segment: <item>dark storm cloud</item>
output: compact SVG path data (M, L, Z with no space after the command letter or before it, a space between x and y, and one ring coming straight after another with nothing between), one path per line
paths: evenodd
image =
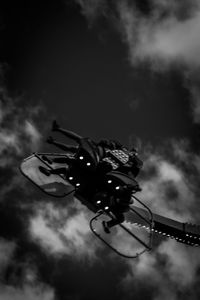
M199 103L199 69L200 65L199 54L200 46L199 42L200 14L199 1L147 1L143 6L137 1L100 1L76 1L82 6L82 12L88 19L91 24L103 17L113 22L115 28L120 32L122 39L128 46L130 64L134 67L146 66L155 72L167 73L171 69L177 70L184 75L185 79L183 83L191 93L191 110L193 114L193 121L198 123L200 114ZM200 170L199 166L200 162L199 154L195 153L187 140L177 140L173 139L158 147L149 147L143 144L144 151L143 155L145 163L143 176L140 177L142 188L141 199L151 207L153 211L165 216L184 222L190 221L194 223L200 223L199 206L198 200L200 195L199 182ZM200 266L200 258L199 249L185 246L173 240L166 239L159 242L154 251L141 256L138 261L125 262L129 269L122 281L122 288L126 294L126 299L138 298L142 297L142 290L146 289L149 294L149 298L157 300L162 299L198 299L198 292L196 288L200 280L198 274Z
M2 148L0 161L5 182L2 186L1 195L1 218L0 263L1 273L0 297L4 300L17 299L23 300L42 299L46 300L61 299L110 299L114 295L115 299L134 299L198 299L197 295L193 292L199 283L198 273L200 264L199 249L187 247L172 240L159 241L154 251L132 261L123 260L109 252L93 237L89 231L88 221L90 217L89 212L78 203L55 202L44 196L19 177L17 169L21 159L31 152L40 148L42 126L39 108L20 104L23 99L16 99L8 95L7 90L2 86L2 98L0 117L2 127L0 136ZM184 142L174 140L158 149L154 148L146 150L144 154L145 162L144 175L141 179L142 189L141 198L152 207L153 211L183 221L190 220L197 223L200 219L198 210L199 188L198 182L192 174L199 176L200 170L200 159ZM153 27L156 13L163 23L163 35L168 16L169 20L174 16L176 32L180 35L178 23L188 24L186 20L193 19L194 14L195 2L184 1L184 6L188 8L188 13L184 15L185 8L177 1L159 1L153 1L154 6L148 5L141 6L140 1L115 1L111 2L115 15L112 19L129 46L130 60L133 65L138 62L149 61L154 69L165 70L169 61L169 50L155 46L148 39L149 29L159 37L159 22ZM107 7L107 1L81 1L77 1L82 7L84 14L93 21L101 15L109 17L108 12L112 13L111 7ZM193 66L195 59L190 57L189 52L184 52L179 45L174 48L171 62L181 50L184 63ZM138 26L138 44L133 39L135 22ZM122 246L127 245L124 240L119 240ZM166 41L173 40L170 35ZM158 67L158 61L164 65ZM151 51L147 52L149 46Z
M91 234L88 222L91 217L91 215L86 208L78 203L78 201L73 201L65 210L61 207L56 206L50 203L46 205L44 204L37 208L37 213L30 221L30 233L33 239L37 241L48 254L51 253L54 257L65 255L70 255L74 259L79 261L84 259L89 262L95 261L96 257L95 253L97 248L100 248L100 246ZM71 214L69 210L73 207L76 211L76 214Z
M178 141L172 140L157 148L146 148L144 173L139 180L143 189L140 197L153 211L176 220L184 222L190 221L198 224L200 223L199 206L199 196L200 194L199 181L200 172L199 167L200 156L195 154L187 141L183 140ZM195 289L199 282L200 254L199 249L186 246L179 243L172 239L165 239L155 246L153 251L143 255L139 258L138 262L132 261L129 266L131 272L127 274L123 281L124 288L130 293L130 299L134 294L135 288L135 284L140 285L142 290L142 284L151 288L152 295L151 299L187 299L198 299L198 293Z
M200 22L200 8L199 1L195 0L191 1L172 1L160 0L146 1L141 5L141 1L130 1L126 0L110 1L101 0L93 1L81 0L77 2L81 5L83 13L91 23L97 21L102 17L106 18L111 22L121 35L122 39L128 46L130 63L135 67L143 64L149 66L153 71L160 72L167 72L171 69L178 69L181 73L185 75L185 84L190 92L191 96L191 107L194 122L199 123L199 113L200 109L198 76L200 64L199 54L200 50L199 34Z
M20 184L20 180L18 172L18 166L19 160L23 157L25 153L29 153L32 151L36 151L40 146L42 136L35 124L37 123L39 115L41 114L41 108L38 106L32 107L28 105L24 105L26 100L22 97L14 97L10 96L5 86L2 81L0 89L0 161L1 173L5 172L3 177L6 185L2 182L1 194L2 198L4 194L8 192L10 187L12 188L15 186ZM6 181L9 177L9 183Z
M1 88L1 129L0 133L1 141L0 170L3 175L1 179L0 223L0 299L5 300L18 299L23 300L42 299L46 300L61 299L89 299L98 290L97 299L106 299L107 291L110 287L114 291L115 284L121 280L120 268L127 269L120 262L116 267L112 263L112 255L107 257L107 264L111 264L109 273L103 263L101 251L105 251L104 247L91 234L88 222L91 216L87 209L77 201L71 202L71 200L55 201L43 195L21 176L18 169L22 159L34 151L40 150L41 144L46 128L44 113L41 107L28 105L28 101L23 101L25 97L12 97L2 83ZM108 280L103 289L99 283L99 271L103 274L107 273ZM63 277L69 283L63 282Z
M0 271L0 299L5 300L18 299L22 300L43 299L50 300L54 299L54 290L41 281L38 277L37 269L31 261L31 254L27 252L23 257L22 252L30 247L26 230L28 222L28 217L31 212L30 189L26 184L19 172L19 165L25 154L38 150L40 146L43 130L39 130L38 124L42 124L39 120L42 114L42 108L38 105L33 106L26 103L24 96L11 96L3 82L4 73L1 74L0 98L0 171L1 175L0 208ZM29 188L29 195L25 192Z

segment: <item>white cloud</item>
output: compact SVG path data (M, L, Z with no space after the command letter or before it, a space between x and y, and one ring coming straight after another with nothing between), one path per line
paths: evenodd
M152 211L173 219L182 221L195 220L199 220L199 204L197 195L200 193L198 181L194 179L194 175L191 170L198 176L200 171L199 165L199 156L192 154L188 141L184 140L179 142L173 140L158 151L155 149L146 151L146 159L144 165L144 170L149 174L143 177L142 184L143 190L140 198L153 209ZM130 296L133 296L131 287L135 284L140 284L145 280L149 280L145 283L154 291L154 300L173 299L178 300L180 291L186 290L189 299L198 299L197 295L193 291L198 279L198 272L200 265L200 255L199 248L188 246L171 239L165 239L156 246L154 243L154 249L140 256L138 260L128 261L129 271L123 281L123 286L125 290L129 290ZM174 199L170 199L171 195L167 193L171 186L178 192L174 194ZM169 151L166 157L166 147Z
M2 276L6 268L12 260L12 257L16 246L14 242L12 242L5 240L1 238L0 241L0 277Z
M37 286L33 287L28 285L24 285L22 288L18 288L10 286L7 285L3 286L0 285L0 299L3 300L51 300L55 300L54 290L47 286L41 284Z
M161 65L178 63L183 64L189 67L195 68L200 65L199 51L200 51L199 31L200 29L200 12L197 12L195 16L191 19L180 22L173 18L169 19L164 22L155 24L149 24L148 21L141 24L141 26L138 31L139 41L135 49L130 52L134 55L132 57L133 61L138 58L141 59L149 59L156 62Z
M146 171L152 167L156 168L157 172L155 176L149 177L145 180L141 182L142 189L141 198L144 202L144 203L149 205L154 213L158 213L164 216L181 221L192 221L192 216L189 211L189 206L194 205L194 201L195 201L193 192L189 188L187 180L182 170L172 163L160 155L152 154L149 153L147 160L145 161L145 165ZM174 199L170 199L171 195L169 194L172 189L175 194Z
M41 110L41 105L29 106L23 106L23 97L11 97L8 92L5 86L1 85L0 88L0 167L13 166L16 161L16 158L21 158L25 152L30 151L35 151L39 148L41 140L41 134L38 129L35 120L40 116Z
M2 154L4 150L12 149L16 151L17 154L20 154L21 152L20 146L19 145L19 141L17 135L14 133L6 130L2 130L4 131L0 132L0 155Z
M188 299L197 299L197 297L193 297L193 287L197 279L197 274L200 264L200 258L199 249L190 247L176 242L175 240L167 240L162 242L158 248L151 252L147 252L141 256L140 256L138 260L126 261L126 262L129 267L129 272L127 272L127 276L122 280L122 287L130 297L130 300L134 295L134 285L142 287L143 284L150 287L153 292L153 300L174 299L180 299L180 291L184 290L187 291Z
M185 84L191 94L191 106L193 114L193 119L195 123L200 123L200 93L199 89L200 49L200 5L199 1L178 1L154 0L151 4L151 13L147 16L142 15L130 1L119 1L117 6L120 18L120 27L123 38L128 45L130 61L133 66L143 63L147 63L153 71L164 72L170 69L179 68L185 76Z
M33 123L34 122L28 121L30 120L26 120L25 123L24 128L25 134L29 137L31 144L30 149L31 147L33 152L37 150L39 148L41 139L42 138L41 134Z
M106 6L106 1L102 0L76 0L76 2L80 5L82 9L82 13L86 16L89 22L89 23L94 21L99 15L103 13L104 15L104 10Z
M20 264L20 262L15 261L14 256L14 252L17 246L14 242L5 240L6 239L0 239L0 279L3 279L7 268L10 265L15 267L20 266L20 268L23 268L23 283L18 287L6 284L0 283L0 299L3 300L14 300L12 299L19 300L55 300L53 289L44 284L37 282L37 276L35 270L26 264Z
M168 275L172 282L174 282L179 286L183 287L194 283L196 279L197 272L200 265L200 254L199 249L187 246L180 244L173 240L169 240L164 242L160 245L158 249L158 253L164 255L167 259L166 271Z
M45 205L36 210L36 215L30 221L30 227L29 229L31 237L38 242L44 249L47 253L55 255L71 255L78 259L87 258L92 259L96 258L95 253L96 250L99 245L92 234L89 227L90 213L82 206L77 202L73 202L72 206L76 211L76 213L71 215L67 212L70 210L70 205L66 206L66 209L56 207L51 204Z
M110 2L105 0L96 0L94 1L82 0L75 1L81 6L82 12L91 24L101 16L107 17L112 23L114 20L114 28L119 31L124 42L128 45L130 62L133 67L141 65L143 63L147 64L151 69L157 72L164 72L173 69L179 69L185 76L185 84L191 94L191 104L194 122L200 123L200 93L199 89L200 49L200 2L197 0L155 0L149 1L150 10L148 14L143 14L138 8L134 1L122 0Z
M134 65L142 61L149 61L155 65L156 67L161 69L171 64L183 64L189 67L195 68L200 65L199 53L200 47L199 37L200 21L200 7L195 0L190 4L185 2L185 10L188 9L189 13L185 12L186 18L179 18L180 10L183 10L183 4L181 4L176 1L153 1L151 13L147 16L142 15L136 8L134 5L127 1L119 1L118 7L121 23L121 28L129 47L131 61Z
M30 228L31 234L44 248L45 249L51 253L61 253L65 252L65 246L61 239L59 238L59 234L51 228L49 227L48 226L45 220L42 216L43 215L39 215L37 216L31 220Z

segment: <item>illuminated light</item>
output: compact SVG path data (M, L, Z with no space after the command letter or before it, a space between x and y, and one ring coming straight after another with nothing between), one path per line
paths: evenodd
M82 160L85 158L82 156L80 156L79 159Z
M69 180L73 180L73 177L71 176L70 175Z
M167 234L165 233L161 233L165 236Z
M87 166L90 166L92 164L89 162L88 161Z
M189 234L186 234L186 236L189 236Z
M200 246L197 244L195 244L195 246Z
M101 200L99 200L95 203L100 204L101 202Z
M76 186L80 186L80 183L77 183Z
M118 186L114 189L119 190L121 188Z
M162 234L161 230L160 232L159 230L159 234Z
M103 209L108 210L110 208L107 206Z
M155 232L158 232L156 229Z
M195 239L197 239L196 235L194 238Z
M112 183L112 180L108 180L108 183Z
M167 234L167 237L170 237L170 234Z

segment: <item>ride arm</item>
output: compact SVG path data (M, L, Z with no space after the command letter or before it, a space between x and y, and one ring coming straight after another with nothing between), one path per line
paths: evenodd
M169 218L158 215L158 214L153 213L152 212L153 216L154 225L152 230L155 232L164 236L172 238L180 242L193 246L200 246L200 226L187 223L185 223L179 222ZM132 205L131 207L134 212L135 210L135 214L131 213L131 215L129 212L125 213L125 217L126 221L136 225L137 226L142 227L148 229L148 227L146 223L141 220L143 219L137 215L139 214L146 218L147 216L147 212L142 208ZM137 199L134 195L133 198Z

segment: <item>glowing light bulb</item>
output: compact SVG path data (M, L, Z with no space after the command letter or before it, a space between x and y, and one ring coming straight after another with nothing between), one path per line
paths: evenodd
M79 159L82 160L85 158L82 156L80 156Z
M77 183L76 186L80 186L80 183Z
M71 176L70 175L69 180L73 180L73 177Z
M103 209L108 210L110 208L107 206Z
M92 164L89 162L88 161L87 166L90 166Z
M118 186L114 189L119 190L121 188Z
M108 180L108 183L112 183L112 180Z
M102 202L99 200L95 203L100 204Z

